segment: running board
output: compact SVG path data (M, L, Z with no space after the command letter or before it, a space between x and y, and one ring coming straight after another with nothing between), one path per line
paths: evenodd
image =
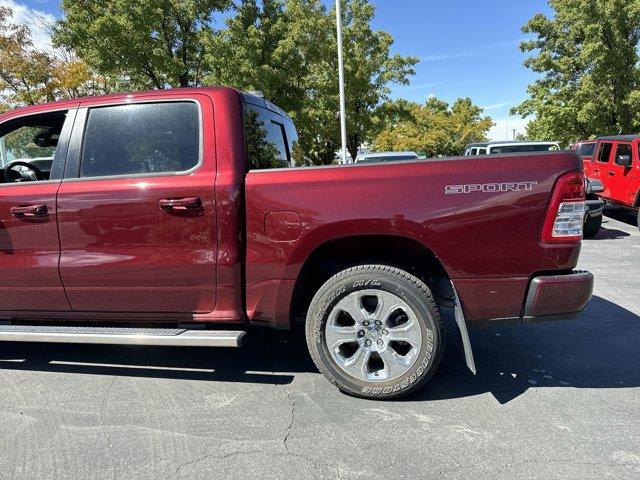
M88 327L41 326L24 325L0 325L0 341L93 344L124 345L182 346L203 347L240 347L242 339L246 332L242 331L201 330L151 328Z

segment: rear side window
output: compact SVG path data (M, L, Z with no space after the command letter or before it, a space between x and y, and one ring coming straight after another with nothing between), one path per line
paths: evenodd
M632 148L631 144L618 144L616 151L615 159L614 160L616 164L620 164L619 159L622 156L627 156L632 158Z
M264 108L245 104L245 131L247 146L247 154L250 169L267 169L289 167L290 163L284 125L281 117Z
M598 161L601 162L605 163L609 162L610 157L612 149L612 143L605 143L601 144L600 149L598 155Z
M152 104L134 104L94 108L89 110L86 126L80 172L80 177L93 177L127 175L152 174L187 171L198 165L200 135L198 106L193 102L164 102Z

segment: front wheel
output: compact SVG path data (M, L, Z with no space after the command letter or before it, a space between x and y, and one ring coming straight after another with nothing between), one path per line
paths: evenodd
M363 265L344 270L331 278L319 289L312 301L307 315L306 336L309 351L318 369L343 392L359 397L375 399L393 399L412 393L425 384L439 366L444 350L444 328L439 308L427 286L415 276L396 268L382 265Z

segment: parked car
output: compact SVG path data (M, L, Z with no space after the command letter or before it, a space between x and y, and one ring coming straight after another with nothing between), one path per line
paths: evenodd
M604 187L600 179L586 177L586 199L587 211L585 215L584 238L591 238L597 235L600 230L603 218L604 203L598 195L604 191ZM588 171L594 154L597 142L598 141L581 141L574 144L571 147L582 159L585 172Z
M374 163L394 161L417 160L419 159L418 155L413 152L377 152L373 153L361 154L356 157L355 163Z
M598 195L608 203L631 210L638 215L638 222L640 227L640 215L637 210L640 205L640 135L620 135L599 138L592 159L584 157L584 167L586 176L600 181L604 188Z
M454 309L468 367L476 372L467 327L498 322L534 322L570 318L582 311L592 295L593 275L575 270L579 255L585 199L584 179L579 159L573 152L431 160L400 162L297 168L297 132L290 118L271 102L226 87L165 90L69 100L16 110L0 115L0 137L7 160L0 185L0 317L0 340L111 344L237 347L250 326L253 334L258 326L281 330L304 327L310 354L320 371L343 392L367 398L393 398L415 391L434 374L444 354L445 338L441 308ZM50 155L46 165L28 161Z
M521 153L556 151L561 150L560 146L558 142L539 142L517 141L494 141L468 144L465 150L464 156L487 155Z

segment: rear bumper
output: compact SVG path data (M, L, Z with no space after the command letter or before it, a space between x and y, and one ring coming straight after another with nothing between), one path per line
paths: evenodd
M536 277L531 281L525 303L522 322L529 323L562 320L576 317L586 306L591 298L593 292L594 278L590 272L576 272L568 274Z

